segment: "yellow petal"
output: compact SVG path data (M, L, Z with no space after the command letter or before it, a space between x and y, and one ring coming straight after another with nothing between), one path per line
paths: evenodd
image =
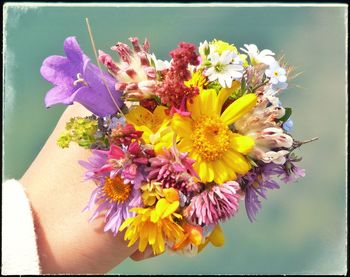
M218 161L213 162L213 166L215 174L215 176L214 181L218 184L222 184L230 179L229 178L228 170L224 162L220 160L216 160Z
M128 244L128 247L132 246L137 240L138 240L139 236L138 234L135 234L131 239Z
M154 211L157 215L157 218L160 218L169 205L169 202L165 199L163 198L161 199L157 202L156 207ZM157 222L155 221L154 221L151 219L152 222Z
M207 169L208 179L210 180L214 180L215 175L214 170L213 163L215 162L208 162L207 165Z
M187 234L183 236L182 239L177 242L172 248L172 250L176 251L183 248L184 247L188 244L189 240L188 241L189 234Z
M210 180L208 172L208 168L206 162L202 162L198 163L198 160L195 164L195 168L198 173L199 176L202 182L210 182L214 180Z
M221 111L218 108L218 97L216 91L213 89L210 89L206 90L201 90L199 95L200 97L200 103L201 115L213 116L214 115L220 116Z
M196 96L186 102L187 110L191 112L191 118L195 120L200 117L200 102L199 95L196 95Z
M248 153L253 149L255 142L253 138L249 136L244 136L237 133L232 133L231 136L230 141L231 139L231 145L234 150L243 154L247 154Z
M217 247L220 247L224 245L224 235L222 230L219 224L217 224L212 232L209 236L209 239L212 244Z
M152 245L156 242L156 238L157 234L156 225L150 223L148 227L149 236L148 237L148 242L151 246Z
M180 151L183 152L189 152L191 151L193 146L192 145L192 141L190 139L186 138L183 139L179 142L177 146Z
M194 228L190 231L190 239L193 244L197 246L199 246L201 243L203 237L201 232L198 229Z
M161 217L162 219L170 215L176 211L179 206L179 201L176 201L174 202L167 206L167 207L163 213Z
M235 151L231 150L230 150L226 152L223 158L224 158L226 164L230 166L234 171L240 174L245 174L249 171L251 167L250 164L245 157L241 154Z
M171 121L171 126L175 133L176 133L181 137L187 137L191 135L192 131L192 122L191 118L187 117L184 117L176 113L175 113Z
M148 244L148 240L147 237L142 238L140 237L138 249L140 252L144 252L144 251L146 248Z
M225 102L232 93L240 86L240 82L236 80L235 80L230 88L223 88L219 91L218 98L218 103L219 111L221 112L222 107Z
M157 212L155 211L157 210L152 210L150 216L150 217L151 222L155 223L158 222L159 218L159 216ZM158 200L157 205L159 202Z
M158 154L162 152L163 151L163 147L168 148L172 146L173 144L173 140L174 134L169 127L168 133L167 131L164 135L162 134L157 133L154 135L152 135L150 140L154 147L155 152Z
M135 218L131 217L126 219L125 220L121 225L119 228L119 231L123 231L126 227L130 225L130 224L134 219Z
M130 111L125 116L127 122L137 126L145 125L146 126L150 129L152 128L153 114L147 109L141 106L135 106L130 109Z
M163 189L163 191L165 199L171 203L175 201L178 201L179 199L179 194L177 190L173 188L169 188L167 189Z
M220 118L222 121L228 125L232 124L245 114L247 113L255 106L257 97L254 93L249 93L239 98L231 104L230 105L223 113Z
M169 120L170 120L170 116L168 116L165 112L166 109L167 111L167 107L161 106L157 106L153 113L153 127L156 129L158 129L163 122Z
M157 241L156 245L157 245L159 249L158 250L155 254L159 254L163 252L164 252L165 248L164 238L162 233L161 228L157 228Z
M204 243L199 245L198 248L198 253L199 253L206 247L209 242L209 239L206 239Z
M150 139L153 134L151 130L146 126L142 125L144 126L135 126L137 125L134 126L136 130L141 131L143 132L142 137L145 142L146 143L150 143Z

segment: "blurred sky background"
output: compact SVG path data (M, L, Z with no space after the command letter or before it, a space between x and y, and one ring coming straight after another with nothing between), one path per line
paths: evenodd
M319 137L318 141L303 146L299 152L303 157L301 164L306 170L306 177L296 183L281 186L279 190L270 191L255 222L249 223L242 201L240 213L234 218L222 225L226 236L225 246L221 248L208 247L198 256L191 258L167 254L140 262L134 262L128 259L109 273L120 274L330 274L345 273L346 263L346 206L347 202L346 159L346 113L347 109L346 82L346 6L330 7L191 7L36 7L10 6L6 9L7 15L4 19L4 64L3 117L4 129L3 178L20 178L37 154L52 131L65 107L57 105L46 111L43 101L45 94L52 86L41 77L39 70L42 62L48 55L63 55L63 40L69 36L76 36L84 52L94 60L84 18L89 17L97 47L111 54L110 47L118 41L127 42L129 36L147 37L151 44L151 50L161 59L169 59L168 52L177 46L178 42L185 41L197 44L205 40L219 39L228 41L241 48L246 43L254 43L261 49L270 49L279 55L284 55L289 64L295 66L295 71L304 73L289 83L289 88L283 92L280 98L284 106L293 108L294 129L291 134L297 139L302 140Z

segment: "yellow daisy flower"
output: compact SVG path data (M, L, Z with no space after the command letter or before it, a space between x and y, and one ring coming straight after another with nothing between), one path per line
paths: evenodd
M127 228L124 238L125 240L129 240L128 247L132 246L138 239L139 241L138 248L142 253L149 244L152 247L154 254L158 255L165 251L165 241L171 243L175 243L183 238L184 234L184 230L174 219L180 219L183 217L176 212L179 206L178 192L175 189L171 188L169 189L163 189L165 198L161 198L154 207L146 208L133 208L129 211L137 212L135 217L128 218L124 221L119 230L122 231Z
M192 102L188 102L188 110L191 111L191 117L184 117L176 113L172 119L172 128L176 132L180 139L178 147L181 152L189 152L189 156L197 161L193 166L200 177L202 182L210 182L214 181L219 184L236 179L236 173L241 174L247 173L251 167L245 156L254 146L254 141L251 137L241 135L230 130L229 126L235 122L255 106L257 97L253 93L244 95L229 105L222 114L222 105L235 89L239 86L239 82L235 81L231 88L222 88L218 95L214 89L205 90L201 90L199 95L194 98Z
M199 89L203 89L203 87L207 84L207 80L205 76L203 75L201 69L200 71L196 71L192 73L191 79L188 80L183 83L188 87L198 87Z
M156 202L158 200L161 198L164 198L163 188L162 187L162 183L161 183L153 180L148 183L143 184L141 187L142 194L141 195L144 205L149 206L153 206Z
M133 124L136 130L143 131L142 139L148 144L152 144L156 153L160 153L163 147L168 148L172 146L173 142L173 138L174 134L169 123L171 119L165 112L167 108L163 106L157 106L153 113L147 109L141 106L133 106L130 110L125 116L127 122Z

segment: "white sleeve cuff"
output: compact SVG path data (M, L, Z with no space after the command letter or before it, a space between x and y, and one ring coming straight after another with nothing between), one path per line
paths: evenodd
M40 265L36 241L36 238L32 213L29 201L22 185L17 180L11 179L13 180L8 180L2 184L2 266L1 271L2 275L36 274L40 274Z

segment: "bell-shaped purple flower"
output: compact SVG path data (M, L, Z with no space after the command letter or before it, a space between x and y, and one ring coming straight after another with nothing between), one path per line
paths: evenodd
M47 108L55 104L61 103L66 105L70 105L74 102L78 102L95 114L99 116L106 116L116 113L123 103L120 97L121 93L115 90L115 79L106 72L101 72L97 66L91 63L90 58L83 53L75 37L67 37L64 42L64 50L67 57L55 55L47 57L44 61L41 67L40 72L44 78L55 86L47 92L45 99L45 104ZM102 78L102 73L109 90L106 87Z

